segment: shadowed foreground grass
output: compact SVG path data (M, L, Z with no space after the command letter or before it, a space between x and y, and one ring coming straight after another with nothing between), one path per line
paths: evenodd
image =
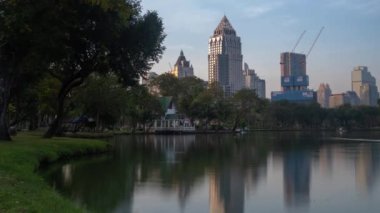
M107 151L108 147L106 142L97 140L82 139L64 138L42 139L40 134L36 133L22 133L15 137L12 142L8 142L0 141L0 212L83 212L86 211L76 206L70 201L64 198L52 189L36 172L41 162L52 162L62 158L69 158L75 156L93 154Z

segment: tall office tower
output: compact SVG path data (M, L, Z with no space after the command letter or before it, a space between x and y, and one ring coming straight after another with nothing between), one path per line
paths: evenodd
M208 61L208 80L210 84L217 82L224 90L226 96L228 96L243 88L244 86L243 76L242 69L242 61L241 44L240 37L236 36L236 32L230 23L225 15L215 30L213 35L209 38Z
M360 104L362 105L375 106L377 105L377 101L379 98L379 94L378 89L376 85L376 80L371 74L366 66L359 66L354 68L352 72L352 91L356 92L360 100Z
M329 99L332 93L331 88L330 90L329 84L322 84L324 83L320 84L319 88L317 92L317 101L323 109L324 108L329 108Z
M265 80L259 78L254 69L250 69L248 65L249 64L244 63L244 66L243 75L245 79L245 87L249 89L255 90L257 95L261 98L265 98L266 89L265 88Z
M181 49L180 55L177 60L172 71L170 72L178 78L188 77L190 76L194 76L193 67L190 63L190 61L187 61L182 50Z
M306 72L306 55L297 53L289 52L281 53L280 61L281 67L281 85L282 91L276 91L271 93L271 99L274 101L286 100L288 101L300 103L310 103L316 101L316 93L313 91L308 89L309 83L309 78Z

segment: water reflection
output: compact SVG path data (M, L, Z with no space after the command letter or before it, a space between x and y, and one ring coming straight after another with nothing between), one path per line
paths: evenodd
M355 171L356 183L359 190L367 194L373 189L375 184L378 177L380 163L379 162L380 153L378 148L371 146L368 144L359 144L357 155L355 161Z
M301 150L292 150L284 154L283 164L284 163L283 169L284 179L284 198L287 205L291 207L308 206L310 199L310 184L311 162L311 154L309 151Z
M368 199L354 196L357 190L364 191L371 200L380 199L380 189L375 187L379 181L380 153L379 144L357 143L334 143L325 140L320 133L309 134L301 133L257 133L239 136L233 135L127 136L121 136L114 139L115 153L106 156L82 160L55 166L44 172L47 179L62 193L76 202L94 212L190 212L235 213L251 212L255 210L262 212L271 209L277 212L297 211L322 212L325 207L327 212L333 209L345 212L360 210L361 202L369 203ZM344 194L340 197L335 195L336 203L324 201L327 194ZM347 209L338 204L343 201L352 202L353 206ZM366 208L377 209L380 205L374 201ZM353 195L345 198L345 193Z

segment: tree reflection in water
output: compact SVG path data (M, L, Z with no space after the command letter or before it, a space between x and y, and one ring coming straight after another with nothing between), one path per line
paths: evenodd
M119 136L113 139L114 153L102 157L90 158L50 167L44 174L47 178L59 191L79 204L95 212L134 212L134 198L140 189L159 189L162 195L176 194L179 208L184 212L196 207L187 205L195 190L204 187L206 182L208 189L208 212L213 213L244 213L249 203L246 193L255 191L262 180L268 180L269 159L280 162L282 169L283 198L285 208L292 209L297 208L303 211L309 208L310 200L313 165L317 166L322 174L329 173L333 174L333 162L339 158L350 159L355 163L356 184L361 188L371 189L378 175L379 161L379 147L375 144L350 144L352 145L327 143L318 133L303 134L285 133L260 133L241 135L186 135L166 136L162 135L132 136ZM281 190L276 188L279 198ZM346 151L352 149L353 153Z

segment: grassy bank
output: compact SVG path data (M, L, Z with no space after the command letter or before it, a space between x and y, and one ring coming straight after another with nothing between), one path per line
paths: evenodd
M0 212L83 212L84 210L77 207L71 202L60 195L51 188L36 172L41 162L52 162L62 158L68 158L76 156L99 153L107 151L108 147L106 142L96 140L65 138L42 139L38 133L21 133L11 142L0 142Z

